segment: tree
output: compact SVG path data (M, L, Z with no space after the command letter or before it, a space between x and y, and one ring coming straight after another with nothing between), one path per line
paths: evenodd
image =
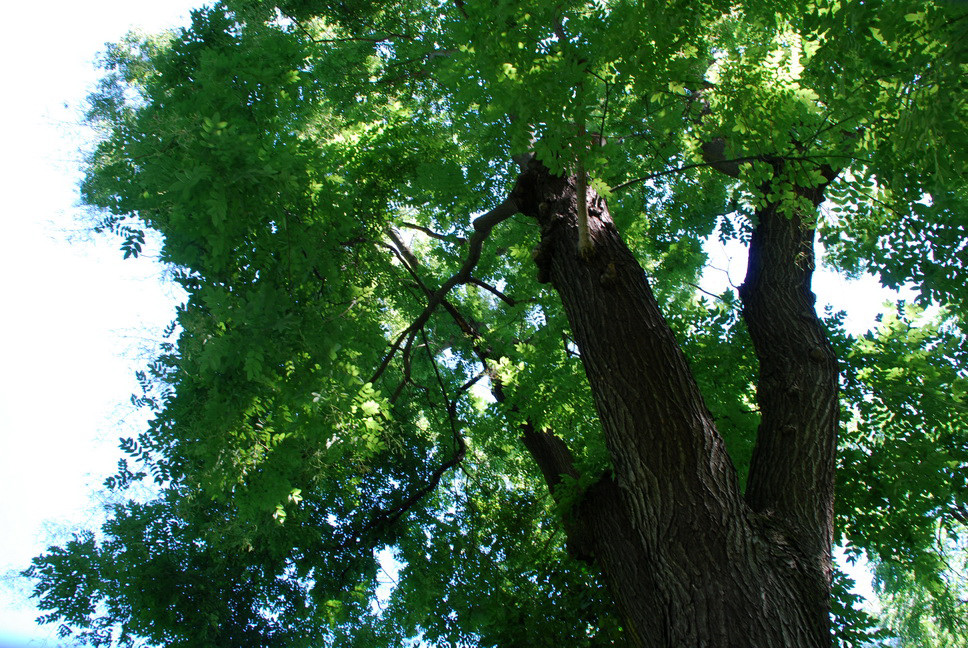
M106 484L118 497L107 524L37 558L30 570L45 617L97 645L231 646L401 645L418 638L437 645L830 646L834 540L888 562L921 583L940 579L938 527L956 533L966 507L965 286L968 13L959 4L910 2L580 3L415 0L336 2L234 0L195 13L190 29L156 38L131 38L111 48L89 118L105 135L91 157L82 192L103 230L120 234L125 257L141 254L146 226L164 235L161 255L189 296L134 401L156 411L146 432L121 444L128 457ZM876 273L887 287L912 286L929 313L907 310L861 340L844 333L841 314L817 315L811 285L817 239L835 268ZM697 289L710 237L747 244L750 262L741 287L710 299ZM841 596L834 618L842 645L874 636ZM400 570L391 593L377 587L390 553ZM127 488L150 477L157 492L147 499Z

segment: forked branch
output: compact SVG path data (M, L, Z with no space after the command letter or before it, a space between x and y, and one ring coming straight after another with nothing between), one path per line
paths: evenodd
M516 214L519 210L513 198L509 197L496 207L473 221L474 231L469 240L468 252L460 270L452 276L436 291L429 297L427 305L418 317L395 339L380 365L368 381L374 383L382 376L405 340L414 335L424 326L438 306L443 302L446 296L455 286L466 283L471 279L471 274L480 260L483 244L495 226Z

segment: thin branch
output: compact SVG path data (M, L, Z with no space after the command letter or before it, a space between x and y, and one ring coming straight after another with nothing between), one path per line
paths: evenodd
M728 164L736 164L755 161L774 162L781 160L788 161L794 161L811 162L820 166L815 160L837 158L869 163L870 160L848 155L835 155L813 156L781 157L766 155L754 155L729 159L717 160L710 162L693 163L679 167L658 172L621 183L611 188L613 192L641 182L648 181L663 176L703 167L713 167Z
M568 337L567 333L563 332L562 331L561 336L563 343L563 347L566 357L572 357L579 358L581 357L580 352L575 351L571 349L569 345L574 346L577 350L577 343L572 339Z
M395 403L401 394L403 389L410 381L412 373L412 350L413 342L415 338L412 336L408 338L403 350L403 377L398 387L394 392L390 399L390 403Z
M293 284L292 279L292 247L289 224L289 215L288 210L283 210L283 216L287 248L287 290L291 297Z
M560 43L564 46L569 43L568 37L564 31L561 13L557 13L555 17L555 23L553 27L553 30ZM560 6L559 9L560 12Z
M708 162L695 163L654 173L643 177L635 178L619 184L611 188L613 192L641 182L645 182L656 178L697 168L708 167L730 163L752 162L765 159L761 154L754 156L746 156L738 158L726 160L718 160L712 163Z
M478 382L487 375L487 371L482 370L472 378L467 380L464 384L459 387L455 396L456 399L461 395L466 392L470 389Z
M351 311L353 307L359 303L359 299L357 298L352 299L346 309L337 315L330 317L323 321L331 321L335 319L341 318L347 315Z
M414 40L412 36L400 34L389 34L384 36L369 36L349 37L322 39L311 38L312 42L320 44L347 42L366 42L377 43L390 42L396 39Z
M610 87L608 83L603 79L601 79L605 87L605 91L604 102L599 133L599 143L605 142L606 126L606 121L608 110Z
M467 239L466 238L454 235L441 234L423 226L408 222L401 222L399 226L409 229L417 230L422 232L433 238L450 242L456 242L462 244L466 243Z
M456 407L461 395L465 393L485 375L484 371L463 384L458 390L453 399L448 398L444 383L425 333L422 327L419 332L422 336L441 391L442 396L446 404L454 441L454 452L452 457L436 469L425 484L419 488L391 511L378 513L368 526L374 531L381 527L386 527L392 525L405 513L428 494L436 488L447 471L460 463L466 455L466 444L458 429L456 419Z
M401 66L420 61L428 61L437 58L441 58L450 56L456 53L458 50L448 49L435 49L422 55L393 62L387 65L387 69Z
M391 229L389 234L396 247L385 245L394 253L414 279L417 286L422 289L426 296L431 297L432 293L416 272L419 262L399 236L397 232ZM481 336L476 325L472 325L453 305L449 300L445 299L441 303L457 324L463 333L476 342Z
M293 22L311 42L319 44L350 42L367 42L378 43L389 42L397 39L414 40L414 36L403 34L389 33L384 36L364 36L333 38L323 39L315 38L303 25L299 20L290 14L280 10L281 14Z
M454 441L454 455L463 454L464 442L458 431L456 421L456 407L459 397L459 393L452 401L448 398L446 387L439 370L437 362L426 335L425 329L421 328L420 332L438 384L440 388L442 397L446 405L446 409Z
M549 490L549 495L554 498L557 485L561 483L564 474L577 480L579 474L573 456L565 441L549 430L538 430L529 418L516 425L522 435L521 440L544 477ZM455 439L455 457L466 452L466 445L457 432L455 417L456 404L461 394L467 391L482 378L486 376L490 378L490 391L497 402L505 403L507 397L502 383L489 361L495 360L495 352L483 344L484 340L477 328L467 321L448 300L443 299L442 304L463 332L472 339L473 348L483 367L482 371L459 388L453 399L448 401L436 363L431 355L433 367L443 394ZM390 247L419 284L423 285L416 273L418 261L392 228L389 235L400 250ZM509 412L516 413L521 411L517 404L510 404ZM574 527L566 526L566 535L571 539ZM473 480L462 463L457 462L458 467ZM425 346L430 350L425 334L421 328ZM483 284L469 276L468 282ZM567 337L563 335L567 353ZM424 286L425 293L429 294L429 290ZM433 483L439 483L439 477Z
M367 526L367 531L375 535L379 530L391 526L410 509L438 486L443 476L447 471L460 463L465 455L466 448L461 438L461 444L456 453L433 472L425 484L415 491L392 510L384 512L378 512Z
M396 229L390 228L387 233L394 245L390 245L385 243L378 243L378 245L390 250L415 281L417 286L429 294L429 290L424 283L416 273L415 269L418 264L418 261L410 249L403 241L399 233Z
M475 277L470 277L468 283L476 285L490 292L510 306L515 306L518 302L518 301L508 296L493 286Z
M363 531L352 538L353 542L347 541L341 543L340 548L348 548L352 544L358 545L368 539L370 545L375 545L374 541L381 530L391 526L416 504L437 487L446 472L461 463L466 453L466 444L458 431L456 423L456 405L460 397L465 393L485 375L484 371L463 384L457 391L453 399L447 398L446 389L423 330L421 331L447 407L455 444L453 456L435 469L423 485L418 488L395 507L386 511L377 511Z

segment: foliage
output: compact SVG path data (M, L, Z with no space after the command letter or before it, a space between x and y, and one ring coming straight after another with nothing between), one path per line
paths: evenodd
M846 422L852 432L850 440L842 444L840 496L855 509L842 516L841 529L854 546L876 559L878 579L889 610L889 626L907 640L925 641L923 634L960 635L966 619L956 603L961 595L957 562L964 559L964 549L957 541L964 536L966 473L965 431L968 427L968 410L965 406L965 339L958 320L944 314L931 318L918 307L901 303L896 312L885 315L877 329L858 340L846 358L847 392L854 407Z
M944 569L937 573L928 575L909 572L895 562L884 561L879 564L876 572L886 609L886 625L900 640L900 646L923 646L933 648L959 648L965 646L968 635L968 617L964 609L967 592L965 534L964 524L959 526L956 535L940 528L937 539L938 556L944 563Z
M874 271L886 286L914 285L921 305L944 304L934 319L907 305L858 340L844 334L839 315L827 319L842 361L844 390L838 510L841 540L880 561L886 590L933 604L945 571L938 529L953 538L968 501L964 331L968 125L966 13L953 2L718 2L327 2L236 0L194 13L192 27L160 37L126 39L107 51L104 80L91 101L90 121L104 134L89 163L82 196L97 212L97 227L121 236L124 256L139 256L147 227L165 236L161 254L189 295L169 333L177 336L145 374L139 402L155 411L147 431L122 445L131 462L106 482L119 499L103 529L50 549L30 570L45 618L95 645L400 646L417 637L437 645L611 646L624 642L622 626L597 575L565 553L561 524L569 507L554 502L518 438L522 421L557 430L578 458L583 474L601 475L610 463L562 305L536 281L531 255L538 229L520 215L492 230L472 281L452 289L446 299L466 325L439 309L412 339L399 335L423 313L430 295L461 268L473 231L469 218L495 206L514 178L512 157L532 149L548 168L564 173L581 161L653 283L742 475L746 472L758 422L753 384L757 364L732 291L712 301L696 294L708 236L748 241L753 210L767 200L799 201L794 186L816 186L823 166L842 170L816 225L832 265L850 273ZM871 636L871 620L852 608L845 587L838 588L842 646ZM700 148L717 137L740 171L735 180L711 169ZM380 589L383 549L402 565L390 594ZM161 494L147 503L124 496L131 482L150 478ZM795 161L781 183L764 184L771 155ZM954 632L962 621L941 614L931 632ZM586 130L604 135L602 146L587 146Z

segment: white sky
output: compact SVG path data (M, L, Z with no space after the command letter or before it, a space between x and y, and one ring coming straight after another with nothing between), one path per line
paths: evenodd
M79 149L87 135L79 123L84 98L98 77L92 62L105 43L136 27L149 32L187 23L190 8L201 5L203 0L90 0L86 2L54 0L43 5L7 3L0 26L0 58L6 90L0 109L4 155L0 161L0 287L2 310L0 321L0 648L58 645L52 626L38 628L32 621L38 612L21 601L26 585L14 575L53 540L61 540L73 526L90 526L100 512L91 497L118 460L117 437L138 433L142 423L127 400L138 389L133 376L173 314L178 291L162 281L160 268L148 258L122 261L117 240L77 238L84 228L78 221ZM817 292L840 308L852 307L854 330L866 329L883 300L891 298L872 281L850 289L843 281L818 278ZM727 268L733 285L742 282L746 259L733 252Z
M6 3L0 23L0 58L5 91L0 106L3 152L0 162L0 386L0 648L28 645L55 646L53 627L35 627L35 610L23 606L16 595L21 580L12 577L45 547L53 531L85 523L98 513L89 496L117 464L117 438L140 428L126 398L137 389L132 373L143 364L138 359L173 316L175 291L160 281L160 269L148 259L122 262L117 240L67 242L68 235L82 231L76 217L79 148L86 134L78 125L83 100L98 76L92 62L104 45L138 26L149 32L188 22L188 11L202 0L159 0L152 2L124 0L53 0L45 4Z

